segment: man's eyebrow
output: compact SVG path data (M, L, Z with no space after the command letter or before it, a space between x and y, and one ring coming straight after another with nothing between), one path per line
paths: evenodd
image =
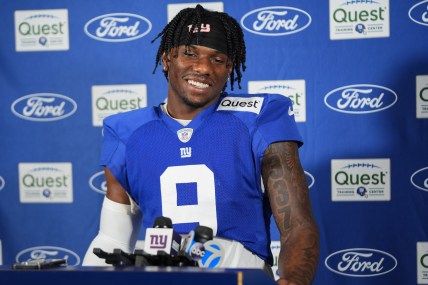
M211 49L213 50L212 55L213 56L217 56L221 55L226 57L229 58L228 55L223 52L220 51L215 49ZM198 45L187 45L189 46L184 46L184 50L189 49L193 51L199 52L199 50Z

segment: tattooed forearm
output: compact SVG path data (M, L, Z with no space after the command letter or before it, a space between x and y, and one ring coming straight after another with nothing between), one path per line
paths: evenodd
M317 227L313 218L309 197L307 182L298 155L297 144L293 142L282 142L273 144L267 149L263 160L262 171L263 178L269 197L273 214L281 236L281 249L279 259L279 266L281 277L297 284L310 284L314 277L318 261L319 249L319 240Z
M282 182L275 182L274 189L278 189L277 190L278 195L275 198L275 202L278 208L278 210L277 208L278 214L283 215L283 222L281 226L282 226L283 230L289 229L290 225L290 215L289 196L286 190L285 189L285 184Z

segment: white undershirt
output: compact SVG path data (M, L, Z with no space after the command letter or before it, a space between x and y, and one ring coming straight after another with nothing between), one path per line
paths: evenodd
M160 105L161 108L163 112L173 119L179 123L183 126L187 126L192 120L177 119L173 117L168 113L167 108L167 104L165 101L165 103Z

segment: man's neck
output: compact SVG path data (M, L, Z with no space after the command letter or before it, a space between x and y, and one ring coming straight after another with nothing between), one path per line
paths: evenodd
M192 120L201 112L213 104L215 104L221 96L221 94L212 98L211 97L208 101L201 103L198 107L197 103L193 105L190 101L188 102L184 99L178 97L180 96L175 96L168 94L167 105L167 110L169 115L173 118L183 120Z
M167 101L166 103L161 105L161 108L163 112L173 119L179 123L184 126L187 126L191 121L192 120L181 119L175 118L169 114L167 107Z

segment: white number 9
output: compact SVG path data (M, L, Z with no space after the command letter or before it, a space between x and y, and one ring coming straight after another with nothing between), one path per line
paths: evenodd
M216 205L215 188L214 173L205 165L202 164L198 165L193 165L168 167L160 177L162 205L162 214L172 219L174 224L198 222L201 225L212 228L214 236L217 234L217 222ZM177 205L177 190L176 183L197 183L197 204L191 205Z

